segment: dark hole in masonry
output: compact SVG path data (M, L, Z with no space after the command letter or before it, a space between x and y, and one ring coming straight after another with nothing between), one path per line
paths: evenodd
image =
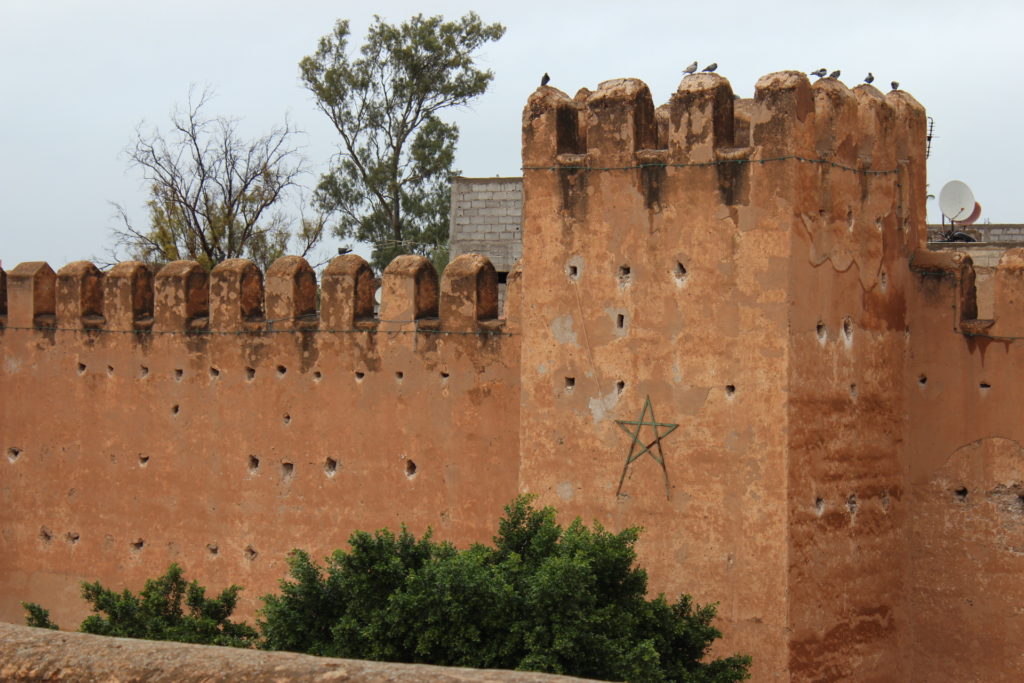
M40 530L39 536L42 541L48 544L52 539L52 533L47 527L43 526Z
M114 370L113 366L109 365L107 367L107 371L108 375L112 376L114 374Z
M450 378L450 373L446 372L442 372L441 371L440 376L442 380L446 380Z
M294 473L294 464L289 462L284 462L281 467L282 475L283 479L287 481L291 479Z
M283 423L287 425L288 424L290 423L291 419L291 418L290 414L286 413L283 416Z
M247 380L253 380L255 376L256 372L255 368L251 367L246 367L246 376Z
M67 532L66 537L66 541L70 544L74 545L79 541L80 535L76 532Z
M337 461L333 458L329 457L325 459L324 470L328 477L332 477L336 474L337 468Z
M404 379L404 373L401 371L396 371L395 376L396 380L400 382Z
M250 454L248 461L248 468L250 473L256 473L260 466L260 459Z
M624 328L625 318L624 314L618 314L616 318L616 328L620 329Z
M965 487L961 487L954 490L954 495L957 500L962 502L966 500L968 496L969 490Z
M579 271L577 266L573 265L568 265L568 273L571 279L575 279L578 277Z
M923 375L919 375L918 381L919 385L923 387L927 384L928 380L927 376Z
M131 543L132 548L136 551L140 551L144 548L145 542L143 538L139 538Z
M619 267L618 272L619 279L624 281L628 281L630 277L631 271L631 267L627 265L623 265Z
M209 553L210 554L215 556L219 553L219 549L218 545L214 544L209 544L206 546Z
M852 338L853 331L853 327L852 320L848 317L843 319L843 333L847 340Z
M362 381L365 377L365 373L361 371L356 371L355 374L355 379L358 381Z
M150 457L144 455L140 455L138 459L139 465L141 467L146 467L148 464Z
M498 284L507 284L508 272L497 271L497 280Z
M816 326L816 332L819 340L824 341L827 337L827 328L824 323L819 321Z
M314 371L313 376L314 381L319 381L321 380L323 375L321 371Z
M849 388L851 398L857 398L858 394L857 384L851 384Z
M183 369L179 368L175 369L174 374L176 381L181 381L183 377Z
M245 548L244 554L247 560L251 561L255 560L259 553L250 545Z
M210 367L209 372L211 379L217 378L220 374L220 370L214 367Z
M405 466L405 473L408 478L412 478L416 475L417 469L415 462L411 460L407 460Z
M856 515L858 508L858 504L856 494L851 494L847 501L847 506L849 511L851 515Z
M80 374L84 374L87 368L87 366L83 363L78 363L77 368L78 373Z
M177 415L180 411L180 407L178 404L174 404L172 408L172 413Z
M991 388L990 384L986 382L982 382L979 384L979 388L984 391L985 390L987 390Z
M280 377L285 375L287 371L287 370L286 366L282 365L278 365L276 368L278 376Z
M14 447L10 447L7 451L8 458L11 463L15 462L19 458L22 451L20 448Z
M825 505L823 498L818 497L815 501L815 511L818 516L822 515L824 511Z
M621 394L624 390L625 386L625 382L619 379L616 383L616 390L618 394Z
M726 396L731 398L735 395L736 389L735 385L730 384L725 387Z
M681 281L685 278L687 274L687 270L681 262L677 262L675 268L674 272L677 279Z
M149 375L149 368L146 366L140 366L139 375L140 378L143 378Z
M572 390L575 386L576 381L574 377L565 377L565 388L568 390Z

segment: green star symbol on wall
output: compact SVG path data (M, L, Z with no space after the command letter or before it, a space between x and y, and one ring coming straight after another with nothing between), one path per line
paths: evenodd
M670 485L661 441L677 428L678 424L657 422L649 396L645 400L644 406L639 420L615 420L616 424L631 437L630 451L623 469L616 495L621 495L621 490L630 465L645 454L650 455L661 467L664 475L666 495L670 499ZM653 440L641 439L641 430L645 427L650 427L653 431Z

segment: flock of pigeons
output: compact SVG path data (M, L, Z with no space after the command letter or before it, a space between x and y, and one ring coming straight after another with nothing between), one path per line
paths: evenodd
M838 79L841 75L841 71L837 69L829 73L826 68L821 68L808 73L820 79L826 77L834 79ZM698 68L698 62L694 61L682 71L687 75L696 73ZM718 67L717 63L712 62L700 71L702 72L711 73L715 72ZM541 86L545 86L549 83L550 78L548 73L544 73L541 82ZM870 84L875 80L873 75L870 71L864 79L865 83ZM900 85L899 81L891 81L891 87L893 91L898 90Z
M826 77L826 73L829 78L839 78L841 71L837 70L828 73L824 67L817 70L809 72L810 75L813 75L820 79ZM864 79L865 83L869 84L873 83L874 79L873 73L869 72ZM900 85L899 81L891 81L891 87L893 91L898 90Z

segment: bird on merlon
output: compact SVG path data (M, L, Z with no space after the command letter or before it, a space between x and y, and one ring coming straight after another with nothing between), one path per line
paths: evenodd
M831 72L828 77L830 78L837 79L841 76L841 71L837 69L837 70Z
M828 72L825 68L819 68L818 70L809 72L809 74L818 77L816 78L821 78L825 77Z
M892 81L891 83L891 87L893 91L895 91L899 89L900 83L897 81Z
M717 63L711 63L702 70L702 72L712 73L716 70L718 66Z
M688 75L696 72L698 65L699 64L695 61L683 70L683 73Z
M545 86L549 83L550 79L549 75L545 72L541 80L541 87Z
M873 82L874 78L873 74L870 71L864 79L864 83L870 84Z

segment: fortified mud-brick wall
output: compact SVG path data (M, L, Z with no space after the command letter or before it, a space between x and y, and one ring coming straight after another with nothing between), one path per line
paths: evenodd
M208 274L193 262L173 262L154 274L141 263L121 263L105 274L86 261L69 264L55 274L46 263L24 263L0 277L6 289L0 341L0 429L3 472L0 482L0 620L22 622L21 600L49 606L57 623L72 629L88 611L78 592L82 580L135 589L176 561L194 578L216 590L233 582L245 586L240 614L251 619L259 595L276 590L289 550L303 547L318 559L345 545L351 531L408 525L417 534L432 526L438 536L460 544L490 540L503 504L515 497L518 471L518 325L514 274L507 317L497 320L496 273L479 255L455 258L439 280L429 262L414 256L399 257L384 271L380 316L373 317L373 274L361 257L339 255L324 271L318 294L315 272L299 257L283 257L263 274L248 260L228 260Z
M520 485L571 513L645 527L640 553L656 592L696 591L701 601L717 601L724 637L716 652L746 651L753 654L755 679L898 678L901 671L896 621L900 580L898 517L901 366L904 349L902 288L907 257L923 238L923 203L909 199L923 184L923 159L916 149L924 111L904 92L884 96L868 85L852 91L830 78L811 86L803 74L783 71L760 79L753 100L736 100L727 79L709 73L685 77L670 102L655 109L647 86L633 79L612 80L572 98L550 86L535 91L524 111L524 264L522 449ZM636 446L620 421L640 421L648 397L657 422L679 427L642 427ZM626 461L656 440L661 446L630 463Z
M774 194L787 193L793 213L791 236L788 392L788 465L790 666L794 678L823 680L911 680L900 650L905 625L900 610L903 565L900 559L905 502L899 455L904 416L900 371L905 357L906 298L909 258L924 241L924 147L926 118L922 107L907 93L895 91L884 96L867 83L850 90L834 79L821 79L809 88L802 78L789 77L785 102L794 115L779 152L821 161L791 165Z
M971 257L961 252L917 252L911 265L914 285L908 289L908 359L903 376L907 422L902 465L907 471L908 522L906 532L906 611L911 625L906 652L917 680L1018 681L1024 663L1024 463L1024 249L1010 249L1003 255L992 276L994 291L991 319L977 320L975 275Z

